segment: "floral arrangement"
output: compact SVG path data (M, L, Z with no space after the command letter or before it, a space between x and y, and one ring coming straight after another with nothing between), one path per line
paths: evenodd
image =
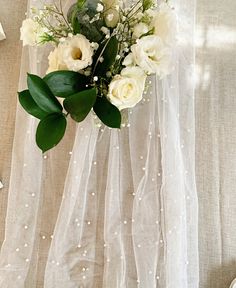
M40 120L36 134L36 141L39 148L44 152L56 146L62 139L66 129L68 115L77 122L83 121L91 111L102 123L111 128L121 128L123 109L132 108L142 100L144 91L147 86L147 76L155 74L161 79L167 76L172 71L172 53L176 37L176 16L173 9L167 1L139 0L126 7L125 1L111 0L77 0L65 16L61 3L50 5L46 5L41 9L31 8L31 17L23 21L21 32L21 38L23 45L40 46L51 43L55 49L49 55L49 66L45 77L41 78L36 75L28 74L27 81L28 89L19 93L19 100L24 109L30 114Z

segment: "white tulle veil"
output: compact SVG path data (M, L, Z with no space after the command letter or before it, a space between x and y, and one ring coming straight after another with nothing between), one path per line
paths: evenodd
M193 44L195 5L194 0L177 0L173 2L179 16L179 46L175 49L173 74L161 82L154 77L150 79L150 87L141 104L128 113L127 123L120 131L96 126L92 115L87 118L85 122L77 126L71 121L64 141L56 148L43 156L35 144L35 130L37 126L37 120L29 116L18 106L15 133L5 239L0 253L0 287L7 288L39 287L52 288L104 287L109 288L130 288L134 287L147 288L198 288L198 209L195 182L195 141L193 71L194 67L194 48ZM26 48L23 52L19 90L26 89L26 72L43 75L47 68L47 59L49 48ZM43 1L29 1L28 6L41 6ZM75 1L64 3L65 10Z

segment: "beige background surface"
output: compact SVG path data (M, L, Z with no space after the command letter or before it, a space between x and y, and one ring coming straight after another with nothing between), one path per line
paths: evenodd
M199 222L200 236L199 234L200 256L201 288L223 288L229 287L231 281L236 275L236 195L235 191L236 183L236 100L235 96L236 86L236 4L235 0L198 0L197 11L197 70L199 74L196 99L197 157L197 183L199 194L200 213ZM10 170L12 144L14 132L14 121L17 96L16 94L18 82L20 64L21 46L19 39L19 29L26 10L26 0L0 0L0 18L7 36L7 40L0 42L0 177L4 184L4 188L0 192L0 244L3 240L4 234L4 226Z

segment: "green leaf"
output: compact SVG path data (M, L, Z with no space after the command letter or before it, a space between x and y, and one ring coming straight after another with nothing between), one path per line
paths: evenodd
M91 23L90 24L90 20L94 18L94 17L97 13L96 9L97 5L100 1L101 0L80 0L72 6L69 10L67 17L72 26L75 34L79 33L84 35L88 39L91 41L95 42L99 42L104 36L104 35L101 31L101 27L104 26L104 21L100 19Z
M53 94L48 86L40 77L36 75L28 74L27 83L28 81L28 87L33 99L40 108L46 112L51 113L57 112L61 112L63 109L61 105L54 95Z
M79 21L79 19L77 17L78 11L79 11L77 6L76 5L72 11L71 18L71 23L73 30L73 31L75 35L80 33L81 31L81 27Z
M64 100L64 106L66 110L66 111L70 113L72 118L76 121L79 122L83 121L89 113L94 105L96 101L97 96L97 92L95 88L94 88L79 92L69 97Z
M40 108L39 107L33 99L28 89L18 93L19 97L19 101L22 106L26 111L27 112L31 115L39 119L41 119L47 116L47 112L46 112Z
M54 95L60 97L65 98L85 89L88 82L88 81L87 77L76 72L70 71L57 71L55 72L49 73L49 74L45 76L43 80L45 81Z
M83 8L84 4L85 4L86 0L77 0L77 6L79 9Z
M119 43L115 35L106 41L106 42L97 60L97 65L95 69L95 74L93 75L102 75L106 74L106 73L114 63L118 52L118 47ZM100 57L104 57L102 58L104 59L102 63L99 60Z
M97 97L97 100L93 108L96 114L103 123L109 127L114 128L120 128L121 124L121 114L118 108L109 102L106 97Z
M36 136L36 141L38 146L42 151L43 153L49 150L58 144L64 136L67 124L67 122L65 116L61 113L52 113L54 114L50 114L40 121L40 122L37 129Z

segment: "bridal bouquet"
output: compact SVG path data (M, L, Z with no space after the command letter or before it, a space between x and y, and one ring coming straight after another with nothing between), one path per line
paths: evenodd
M78 0L70 8L66 16L64 13L61 1L57 4L46 5L41 9L31 8L31 17L23 21L21 32L21 38L23 45L40 46L51 43L53 48L48 58L49 66L45 77L29 74L27 79L28 89L19 93L19 100L24 109L30 114L40 120L36 134L36 141L39 148L44 152L56 146L62 139L66 129L68 115L77 122L83 121L91 111L99 118L101 122L111 128L120 128L122 123L122 110L133 107L141 101L146 85L148 75L156 74L160 79L167 76L171 71L172 67L171 62L173 47L176 36L176 16L174 11L170 6L167 1L157 2L153 0L137 0L127 7L124 0Z

